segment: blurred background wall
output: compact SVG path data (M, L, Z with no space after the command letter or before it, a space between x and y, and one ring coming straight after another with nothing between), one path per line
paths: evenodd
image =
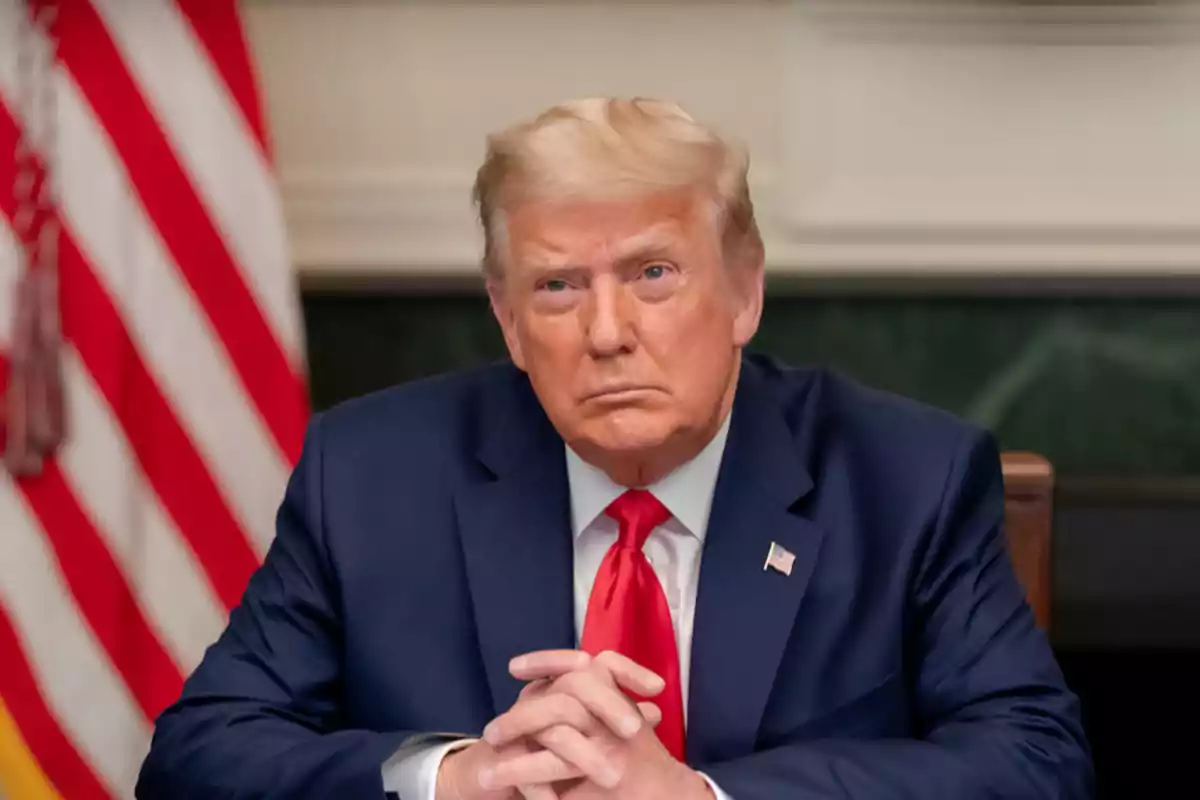
M1200 8L1193 2L1008 2L1001 0L782 2L372 2L368 0L251 0L244 5L274 133L293 251L302 280L313 400L317 409L367 390L504 355L477 278L479 243L468 195L487 133L560 100L587 95L646 95L671 98L751 146L753 185L770 267L769 305L757 347L796 364L824 364L955 411L995 430L1004 448L1037 450L1056 466L1054 641L1071 681L1083 698L1106 797L1131 796L1148 776L1184 775L1190 755L1167 725L1200 708L1195 681L1200 672Z

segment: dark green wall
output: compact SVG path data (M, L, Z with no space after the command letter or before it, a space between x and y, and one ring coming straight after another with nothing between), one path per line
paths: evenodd
M787 293L771 295L755 348L794 364L821 364L845 371L872 385L916 397L961 414L994 430L1005 448L1036 450L1050 458L1063 476L1200 477L1200 298L915 297L809 296ZM318 407L386 384L503 357L503 345L482 296L468 292L427 295L310 292L305 296L314 399Z

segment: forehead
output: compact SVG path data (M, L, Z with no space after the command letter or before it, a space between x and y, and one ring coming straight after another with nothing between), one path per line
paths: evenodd
M709 203L695 192L679 191L618 200L597 200L539 201L523 203L511 212L507 220L509 247L517 261L552 261L558 256L618 258L635 252L704 245L712 235L711 214L704 213Z

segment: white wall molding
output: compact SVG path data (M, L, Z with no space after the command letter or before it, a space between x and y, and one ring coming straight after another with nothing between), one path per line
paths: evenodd
M846 34L931 41L1020 41L1065 44L1085 42L1103 43L1189 40L1200 32L1200 3L1195 0L1110 0L1099 2L1083 0L1040 0L1031 3L1020 0L796 0L793 9L826 26L839 28Z
M789 228L779 223L769 204L761 202L769 268L777 274L950 277L999 272L1023 277L1072 278L1200 274L1200 227L1193 224L1128 226L1022 226L802 225ZM303 272L314 276L471 275L477 272L481 241L470 207L470 177L411 174L353 176L338 174L289 176L283 184L295 259ZM755 186L756 197L771 194L770 183Z
M485 133L563 98L588 94L647 94L671 97L749 144L754 158L753 185L771 268L778 272L944 276L1004 273L1054 277L1200 275L1200 9L1196 3L1021 4L992 0L945 2L739 2L492 4L254 0L246 8L268 100L295 260L310 275L475 274L480 250L469 190Z

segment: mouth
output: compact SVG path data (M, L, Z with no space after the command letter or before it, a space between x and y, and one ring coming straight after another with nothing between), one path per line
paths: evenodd
M584 397L584 401L632 399L640 395L644 395L660 391L656 387L634 384L618 384L590 392Z

